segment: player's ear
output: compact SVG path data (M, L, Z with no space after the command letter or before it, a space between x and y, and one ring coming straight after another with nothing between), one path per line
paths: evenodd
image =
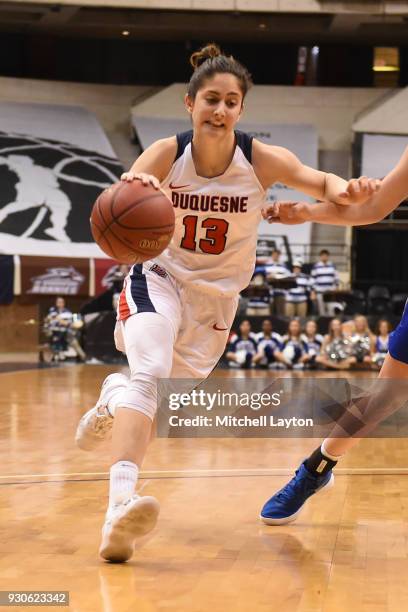
M184 101L187 112L191 114L193 112L194 100L187 94L185 94Z

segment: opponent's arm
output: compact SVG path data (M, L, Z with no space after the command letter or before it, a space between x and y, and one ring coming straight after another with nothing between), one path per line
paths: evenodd
M267 145L254 139L253 144L253 167L261 183L265 188L275 183L280 182L321 200L327 200L339 205L360 204L364 203L378 187L379 183L374 180L364 177L347 181L333 174L329 174L304 165L295 155L285 148Z
M314 204L302 202L276 202L263 211L263 217L270 222L279 222L287 224L297 224L309 221L325 224L349 226L366 225L378 222L399 206L402 201L408 197L408 147L407 147L397 165L384 179L378 192L374 193L362 207L348 207L340 206L332 202L322 202Z
M135 161L129 171L122 174L121 181L131 182L136 179L140 180L146 185L150 183L157 189L160 187L160 183L165 179L168 174L175 159L177 151L177 145L176 136L158 140L145 150Z

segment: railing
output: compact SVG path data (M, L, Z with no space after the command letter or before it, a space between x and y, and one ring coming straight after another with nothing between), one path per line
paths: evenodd
M311 263L315 263L319 258L319 252L323 249L327 249L330 253L330 259L340 272L349 272L351 267L351 251L349 247L343 244L332 242L323 242L299 243L289 242L288 237L279 235L268 235L259 235L257 253L264 253L269 256L274 247L282 251L282 259L291 263L296 259L300 259L304 264Z

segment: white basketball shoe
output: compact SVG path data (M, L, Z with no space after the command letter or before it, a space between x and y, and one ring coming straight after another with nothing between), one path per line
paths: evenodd
M102 531L102 539L99 551L100 556L105 560L118 563L127 561L132 557L134 550L135 540L139 537L143 536L150 532L156 525L160 509L159 502L153 496L140 496L136 494L122 502L117 503L112 510L107 516Z
M94 407L87 411L80 420L76 431L75 440L78 447L85 451L93 450L101 442L110 438L112 434L113 417L108 410L108 403L115 393L119 392L126 387L128 383L128 379L124 374L118 373L114 373L107 376L103 383L100 395Z

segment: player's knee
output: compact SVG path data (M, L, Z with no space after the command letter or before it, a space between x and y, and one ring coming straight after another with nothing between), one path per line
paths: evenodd
M392 358L401 362L408 364L408 322L405 321L400 323L396 329L390 334L389 341L389 352Z
M121 398L120 406L134 410L142 413L153 421L155 415L157 410L158 395L157 390L157 378L151 375L140 373L136 373L130 377L130 381L122 395Z

